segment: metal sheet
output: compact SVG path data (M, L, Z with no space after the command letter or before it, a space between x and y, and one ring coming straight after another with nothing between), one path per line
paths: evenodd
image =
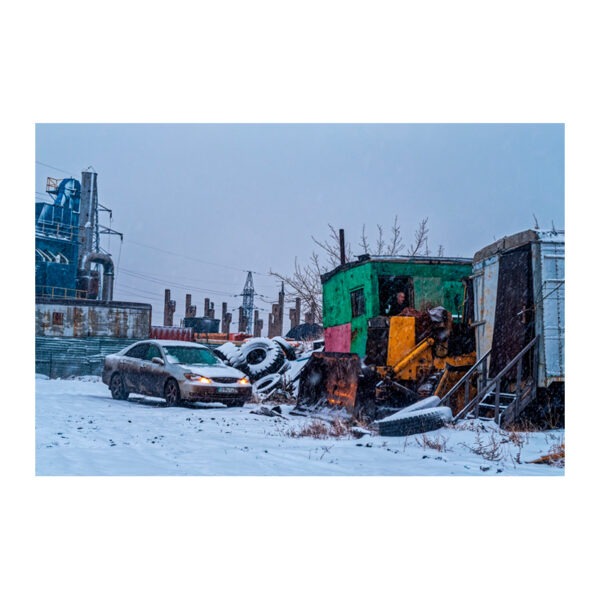
M43 374L53 378L63 378L86 375L92 375L101 376L105 356L118 351L139 340L98 337L82 338L67 338L35 337L35 367L36 373Z
M342 352L346 353L350 352L351 344L351 323L347 323L342 325L326 328L324 333L325 347L325 352Z
M539 246L539 260L538 267L541 272L541 285L539 289L538 308L542 315L543 334L542 339L543 360L540 366L543 370L540 374L548 386L552 381L564 381L565 331L565 265L564 242L542 242Z
M493 338L495 320L499 264L499 258L497 254L480 262L474 264L473 284L475 321L478 325L476 331L477 360L479 359L491 349Z

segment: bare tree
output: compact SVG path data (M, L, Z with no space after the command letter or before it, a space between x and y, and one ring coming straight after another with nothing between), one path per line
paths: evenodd
M420 255L429 255L428 245L428 235L429 231L427 227L428 218L424 218L419 224L414 236L414 244L409 247L409 255L412 257Z
M398 254L404 249L405 245L402 241L402 237L400 233L400 227L398 223L398 216L396 215L394 219L394 222L391 228L391 235L388 243L387 250L387 254L392 255Z
M307 310L314 310L317 323L322 321L322 292L321 275L341 265L340 240L339 230L328 224L329 232L328 237L324 240L319 240L311 236L314 243L323 251L327 267L323 266L319 255L314 250L307 264L301 266L295 258L294 270L290 276L270 271L275 276L294 292L290 296L300 297L303 307ZM397 215L391 227L390 237L386 239L383 226L377 225L377 237L373 246L369 242L364 224L362 228L359 246L364 254L371 254L372 247L375 255L399 255L406 246L403 242ZM414 234L414 242L407 251L409 256L429 256L427 218L421 220ZM349 243L345 240L345 254L348 260L355 259ZM443 256L443 247L439 246L438 255Z
M378 233L374 248L373 254L377 256L382 255L394 255L398 254L403 250L405 246L402 240L397 214L396 214L391 230L390 236L386 243L383 225L377 224L377 229ZM371 248L366 234L365 225L362 226L360 246L365 254L371 254Z
M275 276L287 286L293 290L293 296L300 298L302 306L306 309L315 311L315 321L318 323L322 322L322 293L321 274L327 272L327 269L323 268L319 261L319 257L314 251L306 265L300 266L296 257L294 267L294 272L290 275L285 275L270 271Z
M314 243L323 250L325 251L326 258L332 268L336 267L341 263L340 240L339 230L337 230L330 224L328 224L329 232L328 238L323 241L318 240L311 236ZM352 252L350 244L345 240L345 257L352 257Z

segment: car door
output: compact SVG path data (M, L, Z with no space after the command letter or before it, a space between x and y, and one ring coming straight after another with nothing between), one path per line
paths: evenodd
M148 395L155 396L162 396L164 385L166 378L166 372L165 367L152 361L153 358L161 358L164 362L164 357L159 345L150 342L147 346L146 352L141 362L140 377L139 383L141 392Z
M134 393L140 393L140 376L142 360L146 355L149 343L141 343L134 346L123 356L119 362L119 371L122 373L127 390Z

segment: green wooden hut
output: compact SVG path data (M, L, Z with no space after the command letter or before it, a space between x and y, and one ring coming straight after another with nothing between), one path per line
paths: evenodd
M391 316L388 312L389 300L400 290L405 293L407 306L421 311L437 306L442 306L451 312L457 320L462 311L464 296L464 280L470 276L472 271L472 260L465 258L386 256L375 256L363 255L356 261L347 263L321 276L323 291L323 324L325 332L325 352L354 352L364 358L366 351L368 320L378 316Z

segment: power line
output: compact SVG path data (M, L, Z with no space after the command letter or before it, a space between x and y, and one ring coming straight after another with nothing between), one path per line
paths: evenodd
M150 282L182 289L188 289L193 291L197 291L217 294L230 297L235 297L235 294L220 290L214 290L191 285L184 285L154 276L133 271L123 268L121 268L119 272L129 276L145 280Z
M161 300L164 298L158 293L147 290L141 289L137 287L124 284L120 282L116 282L114 287L123 288L129 290L135 291L139 294L140 292L146 295L145 297Z
M38 164L59 171L63 173L68 174L71 176L73 176L71 171L67 171L63 169L61 169L52 165L47 164L40 161L35 161L37 165Z
M187 259L196 262L209 265L247 273L249 271L260 276L272 276L272 275L252 270L244 269L207 261L179 253L134 241L128 239L128 243L143 247L167 254Z
M199 263L242 272L247 273L250 271L253 275L272 277L273 275L268 273L264 273L253 270L242 268L206 261L179 253L134 241L130 240L126 242L167 254L187 259ZM72 176L70 172L37 160L36 164L42 165L70 175ZM38 195L45 198L46 194L39 192L34 192Z

